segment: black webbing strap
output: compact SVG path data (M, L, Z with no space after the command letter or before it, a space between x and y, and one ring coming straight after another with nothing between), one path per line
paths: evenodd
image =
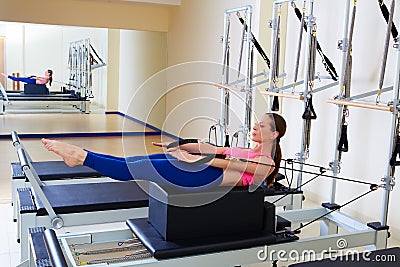
M378 3L382 14L386 22L387 24L389 20L389 11L386 5L383 1L384 0L378 0ZM398 32L396 27L393 21L392 23L391 32L394 39L397 39L398 35Z
M263 49L257 40L254 36L253 33L249 33L251 34L252 41L258 52L267 64L268 68L270 68L270 61ZM241 18L239 13L238 15L239 22L240 21L245 27L246 33L247 31L247 25L242 17Z
M216 158L222 159L226 159L226 155L220 154L213 154L191 153L189 154L196 155L204 156L204 158L202 158L194 162L189 162L189 164L195 165L199 165L207 163L211 161Z
M299 36L298 41L297 52L296 59L294 76L293 83L293 87L292 91L294 91L294 87L295 88L298 76L299 66L301 54L302 41L303 35L303 29L304 21L305 13L304 15L305 9L306 1L304 0L303 9L303 13L301 17L300 24ZM295 5L293 1L291 5Z
M272 81L275 85L278 81L279 73L279 66L280 46L280 36L279 38L280 30L280 22L281 18L279 14L277 20L277 32L275 42L275 46L274 51L271 52L275 54L273 65L271 69L274 73L273 74L273 81ZM280 107L279 106L279 100L278 96L274 96L272 105L271 110L274 111L279 111Z
M180 139L182 140L175 141L171 143L167 146L167 149L173 148L178 146L190 143L199 143L199 140L197 139Z
M337 149L342 152L348 152L348 146L347 129L347 124L342 124L341 131L341 133L339 143Z
M349 41L345 68L343 85L344 87L344 97L346 98L350 97L351 78L352 74L352 45L354 30L356 11L357 11L356 6L356 0L354 3L350 25L350 29L348 39ZM343 107L342 122L339 142L337 148L339 152L339 159L341 156L340 152L348 152L349 148L348 143L348 139L347 130L348 126L346 120L347 115L348 117L348 108L346 105Z
M400 158L400 138L398 137L397 136L395 148L392 155L390 160L390 164L392 167L395 166L400 166L400 161L396 161L396 158L398 154Z
M305 110L302 116L302 119L309 120L313 120L317 118L317 116L314 109L312 101L312 96L310 93L307 97L306 106Z
M331 76L332 80L337 81L338 77L338 76L332 62L329 59L323 52L321 47L318 41L317 42L317 50L320 55L322 59L322 62L326 70L329 74ZM293 9L294 8L296 15L301 22L302 20L302 15L300 11L296 6L297 5L292 4ZM305 31L307 31L307 27L305 23L304 24L303 28L304 26Z
M271 110L274 111L279 111L279 98L276 96L274 96Z

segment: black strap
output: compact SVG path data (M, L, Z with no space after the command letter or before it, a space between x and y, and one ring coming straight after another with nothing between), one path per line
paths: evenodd
M225 142L224 147L230 147L229 140L229 136L227 133L225 136Z
M183 139L170 143L167 147L167 149L173 148L178 146L190 143L197 143L200 141L197 139Z
M343 124L341 129L341 133L339 142L338 147L337 149L342 152L348 152L348 146L347 129L347 125L345 124Z
M278 96L274 96L273 101L273 102L271 110L274 111L279 111L279 100Z
M322 62L326 70L329 74L331 76L332 80L337 81L338 77L338 76L332 62L329 59L323 52L321 47L318 41L317 42L317 50L320 55L322 59ZM299 9L294 5L292 5L296 14L296 15L301 22L302 16L302 15ZM307 27L305 22L304 24L304 28L307 33Z
M254 36L253 33L249 33L251 34L252 41L257 50L266 63L268 67L269 69L270 67L270 60L267 56L263 49L257 40ZM245 29L247 33L247 25L245 23L244 19L242 17L238 16L238 18L242 25L245 25Z
M194 162L190 162L189 164L198 165L204 164L209 162L216 158L221 159L226 159L226 155L221 154L217 154L201 153L191 153L189 154L196 155L204 156L204 158L202 158Z
M303 119L308 120L313 120L317 118L317 116L314 109L312 102L312 95L310 94L307 98L306 107L304 112L302 116Z
M388 23L389 17L389 13L388 9L386 5L383 1L384 0L378 0L379 6L382 14L386 22L387 23ZM396 39L398 36L398 32L396 27L393 21L392 23L391 32L394 39Z
M397 136L395 148L391 157L390 161L390 165L393 166L399 166L400 164L400 162L395 160L398 154L400 158L400 138L398 137Z

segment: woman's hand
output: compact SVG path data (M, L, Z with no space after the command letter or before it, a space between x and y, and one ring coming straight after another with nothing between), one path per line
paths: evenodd
M181 150L177 149L173 151L170 151L167 153L173 157L174 157L180 161L181 161L189 163L193 163L203 158L204 158L204 156L198 155L193 155L184 150Z
M165 147L165 148L172 142L153 142L151 143L155 146L161 147Z

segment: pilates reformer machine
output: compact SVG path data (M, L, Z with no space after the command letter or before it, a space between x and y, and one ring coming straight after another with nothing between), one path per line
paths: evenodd
M33 84L24 84L24 92L6 91L1 86L0 105L0 115L9 112L50 111L75 112L90 113L90 99L93 98L92 83L93 71L107 65L98 54L90 42L90 38L69 43L70 44L68 61L69 79L68 83L56 82L62 84L60 92L50 91L45 85Z
M130 218L147 216L147 209L148 197L145 193L147 186L146 182L121 182L105 177L100 177L99 173L82 166L71 168L59 161L41 162L33 162L29 154L24 147L17 134L13 132L12 137L20 162L11 164L13 171L13 191L14 219L18 224L17 238L21 245L21 262L26 261L28 254L28 229L37 226L57 228L101 223L122 222ZM265 198L279 206L284 206L300 202L302 198L302 191L288 192L277 182L273 188L263 190Z
M7 91L0 85L1 92L0 99L0 114L3 114L13 112L46 111L50 111L59 110L64 112L71 111L86 111L89 100L87 98L83 97L74 90L64 88L59 92L52 91L50 92L46 85L34 84L24 84L24 91L19 92L11 91Z
M385 248L388 229L374 229L345 215L338 210L325 207L299 210L275 211L275 205L264 201L262 189L250 192L245 188L235 188L221 198L206 205L196 206L184 204L212 198L224 188L219 188L193 193L182 192L174 188L166 188L150 183L149 188L149 213L148 218L126 220L126 226L103 230L94 230L70 233L58 233L52 230L46 230L42 227L30 229L30 258L38 260L38 252L42 260L50 261L55 266L104 266L225 266L236 266L277 260L281 257L295 251L301 255L310 251L317 253L337 253L342 250L364 246L371 246L375 249ZM329 220L347 231L342 233L322 234L316 237L300 238L296 235L301 229L318 220ZM302 221L308 223L296 229L291 229L291 224ZM374 184L371 191L377 189Z

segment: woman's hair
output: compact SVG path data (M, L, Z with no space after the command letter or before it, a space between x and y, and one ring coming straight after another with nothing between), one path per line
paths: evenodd
M272 119L272 122L270 126L272 131L277 131L279 134L275 140L275 145L271 154L275 156L273 158L275 165L275 167L272 173L266 178L266 182L268 187L272 185L279 171L282 154L280 144L280 138L283 137L286 131L286 122L283 117L275 113L268 113L265 115L269 115Z
M50 76L49 81L49 85L51 86L53 78L52 79L53 71L49 69L47 71L49 74L49 78Z

